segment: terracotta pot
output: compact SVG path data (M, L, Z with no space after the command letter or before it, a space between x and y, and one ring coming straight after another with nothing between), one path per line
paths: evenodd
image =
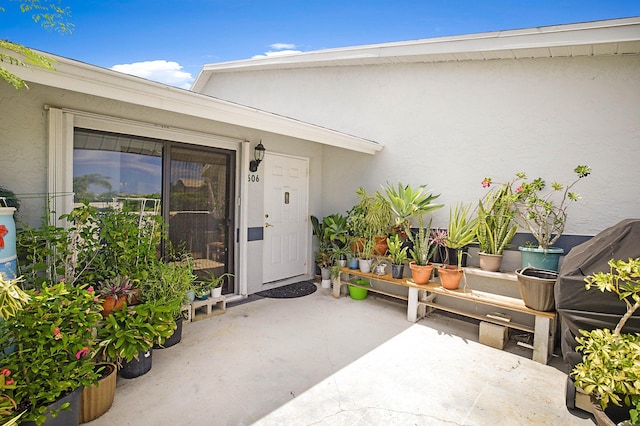
M364 248L364 243L365 239L363 238L359 238L351 241L350 245L352 253L362 253L362 252Z
M374 254L384 256L387 252L388 250L387 237L386 235L384 236L379 236L375 237L375 245Z
M409 265L411 270L412 280L415 284L427 284L431 277L433 269L433 264L429 264L424 266L418 265L414 262L410 262Z
M116 300L115 296L110 295L106 296L102 303L103 308L102 313L103 318L105 318L114 310L118 310L122 309L127 299L127 295L120 295Z
M457 267L439 266L438 271L442 287L446 289L453 290L458 288L463 275L463 270L458 270Z

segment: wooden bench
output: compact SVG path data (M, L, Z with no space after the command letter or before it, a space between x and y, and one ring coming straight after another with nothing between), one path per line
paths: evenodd
M340 298L343 285L353 285L357 287L366 288L370 291L403 300L407 302L407 321L415 322L426 314L426 307L443 310L460 315L532 333L534 334L533 355L534 361L546 364L553 350L557 313L538 311L526 307L521 299L465 288L450 290L444 289L438 282L432 281L423 285L418 285L407 279L393 279L390 274L382 275L371 273L365 273L347 268L341 268L340 277L333 280L333 297ZM435 301L435 295L463 300L473 303L481 304L530 315L535 318L533 327L513 321L507 321L490 316L469 312L444 305ZM363 286L342 280L342 275L351 275L398 285L408 288L408 297L403 296L370 286ZM475 272L473 268L465 268L465 274ZM502 277L501 273L492 273L497 277ZM509 279L513 279L508 275L504 274Z

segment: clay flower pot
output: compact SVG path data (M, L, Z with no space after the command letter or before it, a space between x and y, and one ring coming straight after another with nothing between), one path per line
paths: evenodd
M453 290L457 289L464 273L463 270L458 270L456 266L445 265L438 268L438 272L440 279L442 287L446 289Z
M415 284L427 284L430 280L433 269L433 264L423 265L425 266L418 265L414 262L410 262L409 264L411 271L412 279Z

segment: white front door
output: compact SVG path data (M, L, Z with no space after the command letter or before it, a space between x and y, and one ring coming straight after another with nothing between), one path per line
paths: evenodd
M305 274L307 270L308 240L308 160L270 153L266 153L263 163L265 167L264 180L265 195L264 206L264 245L263 268L263 282L267 283Z

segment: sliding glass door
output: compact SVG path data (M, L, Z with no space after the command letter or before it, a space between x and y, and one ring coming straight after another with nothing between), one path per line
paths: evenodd
M213 274L217 277L226 272L233 272L233 199L233 185L231 185L234 164L233 153L225 150L201 149L176 145L171 147L167 160L169 164L168 191L169 204L165 212L169 225L169 238L174 246L179 246L191 253L195 261L195 273L202 278L206 278ZM234 280L225 280L222 293L234 293Z
M188 251L195 260L195 272L200 278L207 279L213 273L216 277L226 272L233 272L234 202L235 151L197 146L135 136L76 128L74 132L74 190L76 203L87 202L99 208L111 205L127 205L139 211L161 213L168 224L169 241L174 248ZM223 287L223 293L235 293L234 279L227 279Z

